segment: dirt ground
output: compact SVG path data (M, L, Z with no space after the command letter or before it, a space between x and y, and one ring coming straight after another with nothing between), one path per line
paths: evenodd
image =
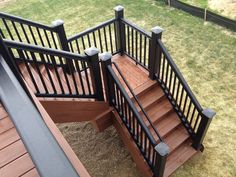
M208 5L210 9L215 10L219 12L223 15L236 19L236 0L208 0Z
M58 128L60 129L64 136L71 146L78 157L84 165L87 170L92 177L141 177L136 167L136 166L128 152L125 148L121 140L114 127L111 127L101 133L97 133L90 123L66 123L64 124L57 124Z

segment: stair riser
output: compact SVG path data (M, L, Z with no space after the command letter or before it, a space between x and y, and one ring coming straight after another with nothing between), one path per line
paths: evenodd
M163 113L164 114L159 115L157 119L153 120L152 118L152 122L155 126L156 125L166 117L174 111L171 109L169 110L168 111ZM148 128L151 126L148 121L147 124ZM150 117L153 117L151 114Z
M142 91L138 93L135 93L137 97L141 97L142 96L152 89L158 85L155 83L150 86L146 88ZM132 99L133 99L133 98L132 97Z

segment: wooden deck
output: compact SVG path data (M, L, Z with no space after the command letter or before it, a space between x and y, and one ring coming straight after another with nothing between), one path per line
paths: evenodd
M119 67L122 73L132 88L139 99L143 107L151 119L152 122L159 132L168 146L170 147L170 155L168 156L165 173L165 176L169 176L180 166L195 154L198 153L191 146L191 140L188 134L164 93L156 81L153 81L149 79L147 71L139 66L135 64L135 62L126 56L115 55L112 59ZM1 177L2 173L4 177L12 176L13 171L11 169L16 166L20 169L13 172L18 173L21 175L36 176L38 175L23 145L18 134L17 133L6 112L1 107L0 132L0 177ZM137 149L135 143L131 141L131 137L128 133L122 132L122 129L126 129L120 120L113 120L113 123L121 135L121 137L136 161L139 168L147 172L144 176L150 176L150 170L146 163L140 161L143 157ZM71 149L67 153L68 145L48 115L39 102L39 100L34 97L38 107L42 110L41 114L47 117L45 121L50 129L54 131L54 135L58 141L64 146L67 146L64 149L67 154L72 154L73 157L69 160L73 161L75 155ZM20 67L24 78L31 91L35 91L34 87L25 66L21 64ZM134 102L148 128L153 135L157 142L159 141L150 124L144 116L135 102ZM39 82L40 82L40 78L32 65L30 68ZM50 85L49 81L44 71L46 69L41 67L41 69L44 79L48 81L46 83ZM114 66L113 67L121 82L128 92L129 92L126 86L116 70ZM19 162L23 166L25 163L25 167L22 167L15 165ZM45 101L55 99L53 98L43 98ZM79 101L82 99L70 99L74 101ZM51 69L52 76L55 77L54 73ZM40 89L43 89L43 85L41 84ZM109 122L106 121L106 128ZM25 162L22 163L22 157ZM70 82L73 78L69 78ZM11 151L15 153L7 153ZM15 150L16 147L21 147ZM65 80L63 84L66 85ZM59 99L63 101L64 99ZM136 152L134 152L136 148Z
M15 177L19 176L26 177L39 177L39 175L23 143L12 122L9 116L4 108L0 102L0 177Z
M112 59L112 61L116 63L121 71L123 75L126 79L133 90L137 89L140 86L146 83L151 81L152 82L148 77L148 72L144 69L138 65L136 65L134 61L127 56L126 55L122 56L118 55L115 55ZM126 86L116 70L115 67L113 67L119 78L123 86L126 88Z
M11 119L2 104L0 102L0 177L38 177L40 176L37 171L31 159L30 155L27 151ZM43 107L35 96L33 96L34 101L40 112L46 124L66 155L77 172L81 177L88 177L90 176L67 142L64 138Z

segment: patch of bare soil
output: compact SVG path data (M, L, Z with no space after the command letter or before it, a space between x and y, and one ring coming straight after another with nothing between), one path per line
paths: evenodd
M7 4L10 0L0 0L0 6L3 6Z
M221 13L222 15L227 16L231 18L236 19L236 0L209 0L208 3L208 7L209 5L210 9L215 10Z
M57 125L68 142L89 173L93 177L141 177L136 167L136 165L132 160L130 155L124 146L114 127L110 127L101 133L97 133L90 123L65 123L63 124L59 124Z

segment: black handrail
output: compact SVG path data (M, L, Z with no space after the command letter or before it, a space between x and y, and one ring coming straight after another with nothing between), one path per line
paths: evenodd
M126 79L125 78L122 73L118 66L115 62L112 62L113 66L114 65L118 72L121 77L129 90L135 100L143 113L151 126L156 134L160 141L163 142L163 140L159 133L157 129L153 124L146 112L143 108L140 102L137 97L133 91L133 90Z
M119 80L112 67L112 66L108 65L110 66L107 66L107 68L115 83L119 88L119 89L122 93L122 94L128 103L132 110L135 115L135 117L137 117L138 122L142 127L145 132L146 136L147 135L151 142L154 147L157 144L153 136L150 132L148 128L141 117L137 109L132 101L128 95L128 93L127 93L122 85Z
M92 56L78 54L65 51L42 47L34 45L22 43L3 39L3 45L7 47L14 60L15 64L20 72L22 71L19 67L19 62L21 62L25 68L29 77L32 82L34 89L35 95L38 97L61 97L84 98L98 98L100 94L100 85L92 84L96 82L95 78L99 77L100 75L97 70L98 66L98 56L92 59L91 58ZM67 67L63 64L70 60L75 68L76 73L72 72L69 76L67 73ZM42 73L40 67L44 68L46 72L44 76ZM58 69L61 69L62 73L59 73ZM90 75L88 70L92 71ZM53 70L54 74L50 72ZM36 72L37 76L34 73ZM35 68L29 67L31 66Z
M73 53L66 51L58 50L50 48L43 47L30 44L18 42L17 41L13 41L5 39L3 40L7 47L18 49L25 50L29 50L33 52L37 52L52 55L56 55L60 57L63 57L67 59L74 59L82 61L84 61L88 62L88 57L85 55L74 53Z
M126 19L122 18L121 21L121 27L122 25L124 29L122 32L124 33L123 37L125 38L125 43L123 49L125 51L122 51L137 63L135 64L138 64L144 68L145 69L149 71L150 59L150 43L152 38L151 33L147 32L139 27L137 25Z
M124 19L121 19L123 23L131 27L139 32L147 37L151 39L151 33L144 30L138 26L134 23L129 20L122 18Z
M0 12L0 18L10 20L14 20L16 22L23 23L28 25L37 27L42 28L48 30L53 30L54 28L55 27L46 25L33 21L22 18L17 16L11 15L7 13Z
M106 26L115 22L117 20L114 18L109 20L108 20L104 22L103 22L100 24L94 27L87 29L86 30L81 32L78 34L76 34L68 38L68 42L70 42L79 38L82 36L87 35L87 34L95 31L99 29L100 28L102 28Z
M112 53L113 54L117 54L119 51L117 37L116 31L117 31L115 24L117 20L113 18L98 25L73 36L68 38L67 41L71 52L76 53L83 53L84 50L89 47L94 46L99 49L102 53L106 51L108 51Z
M79 175L61 148L53 135L45 123L42 117L32 101L30 99L4 60L0 54L0 98L1 102L5 108L14 124L17 130L20 135L23 142L40 176L45 177L66 176L75 177L79 177Z
M164 45L160 39L157 40L159 41L157 41L162 51L164 56L165 56L173 70L181 83L191 99L191 100L195 105L196 106L198 111L202 112L203 109L202 108L200 104L193 93L186 81L178 68L174 62L172 58Z
M144 122L133 102L129 96L125 89L122 85L118 77L114 71L111 64L111 60L104 55L101 59L102 59L102 65L104 77L106 78L105 86L108 91L110 105L114 107L118 114L120 118L136 145L142 155L153 173L153 176L158 177L162 177L164 172L167 156L169 152L169 147L165 143L160 141L159 143L154 139L153 135L150 131L147 126Z

